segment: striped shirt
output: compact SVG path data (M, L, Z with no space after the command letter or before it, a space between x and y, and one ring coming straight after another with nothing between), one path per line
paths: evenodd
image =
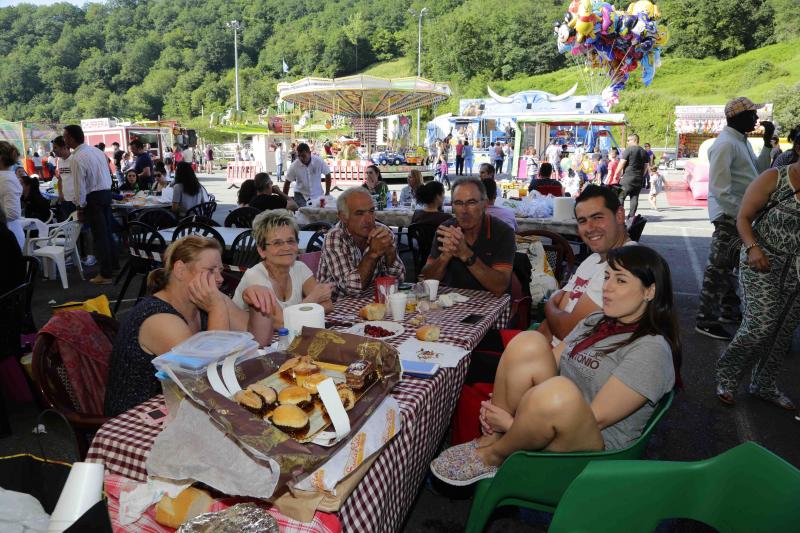
M346 296L356 296L368 286L362 286L358 268L367 250L361 250L345 227L339 222L325 236L317 277L318 281L333 283L333 297ZM404 281L405 267L397 252L397 248L395 243L395 257L393 263L387 265L385 256L380 257L369 280L370 285L376 277L386 275L396 277L399 282ZM384 226L377 222L375 226Z

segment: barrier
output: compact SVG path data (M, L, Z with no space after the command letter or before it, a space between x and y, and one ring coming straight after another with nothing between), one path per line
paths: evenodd
M342 189L360 185L365 181L366 175L365 168L373 163L371 161L357 160L328 160L327 163L331 171L332 183L332 188L338 188Z
M256 174L262 171L260 163L256 161L233 161L228 163L226 171L226 182L237 186L248 179L253 179Z

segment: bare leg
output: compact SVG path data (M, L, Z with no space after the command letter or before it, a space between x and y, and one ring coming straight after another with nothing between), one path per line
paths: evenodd
M516 412L518 404L525 393L534 386L539 384L558 374L555 358L550 344L544 336L534 331L521 333L512 339L502 355L498 368L494 384L493 403L512 414Z
M558 370L550 343L544 336L537 332L532 331L521 333L512 339L502 355L496 375L491 403L514 417L521 399L532 387L557 375ZM497 440L505 429L495 429L494 433L488 432L480 439L479 444L485 446Z
M477 450L479 456L486 465L499 465L512 453L519 450L542 450L560 452L600 450L604 448L602 437L592 410L575 385L567 378L556 376L526 392L518 406L514 422L508 432L490 444Z

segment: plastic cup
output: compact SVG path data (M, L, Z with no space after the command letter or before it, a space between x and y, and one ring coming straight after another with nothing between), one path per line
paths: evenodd
M424 282L431 302L436 301L438 293L439 280L433 279L425 279Z
M104 467L102 463L75 462L73 465L51 517L47 532L61 532L68 528L102 498Z
M399 322L403 321L405 315L407 299L407 293L396 293L389 294L388 300L392 315L394 321Z

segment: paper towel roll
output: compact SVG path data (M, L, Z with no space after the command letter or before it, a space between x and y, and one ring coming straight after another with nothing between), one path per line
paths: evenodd
M574 198L570 197L556 197L553 201L553 220L570 220L575 218L574 213Z
M323 328L325 327L325 314L324 309L321 305L314 303L303 303L287 307L283 310L284 316L284 325L289 331L288 337L290 342L299 334L304 326Z

